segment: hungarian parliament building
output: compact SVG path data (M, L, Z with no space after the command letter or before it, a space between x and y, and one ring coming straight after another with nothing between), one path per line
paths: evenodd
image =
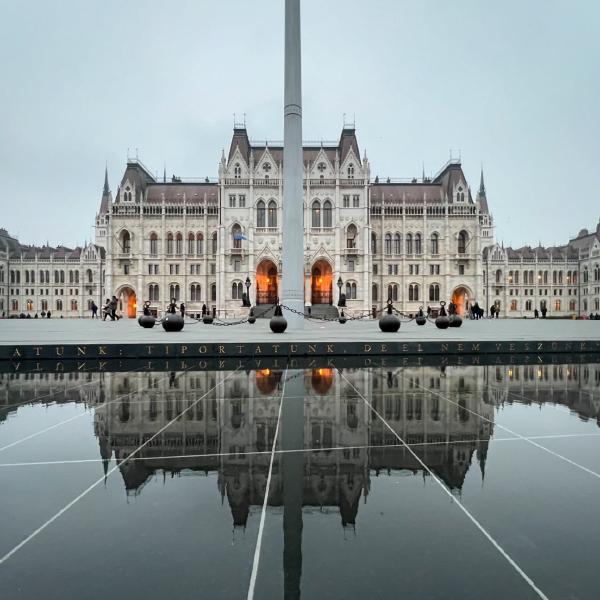
M482 173L478 191L474 197L458 160L451 159L435 176L402 180L374 177L366 153L361 155L354 127L345 125L337 142L304 144L304 227L305 303L314 315L326 309L334 310L342 296L350 316L374 312L391 299L398 310L414 314L422 307L438 308L440 301L453 302L462 315L476 304L487 312L494 304L502 317L529 317L545 308L549 317L585 316L600 311L600 222L592 232L585 229L562 246L506 248L496 242ZM228 154L222 153L216 180L155 177L138 159L129 159L114 196L106 176L97 218L95 242L77 248L25 245L0 228L0 315L11 316L50 313L56 317L88 317L92 301L101 307L107 297L117 296L123 316L136 317L147 299L156 313L161 314L172 299L185 305L188 313L199 314L204 306L222 318L239 317L248 313L241 300L245 293L253 306L274 305L280 297L282 265L282 176L283 144L250 141L245 125L235 125Z

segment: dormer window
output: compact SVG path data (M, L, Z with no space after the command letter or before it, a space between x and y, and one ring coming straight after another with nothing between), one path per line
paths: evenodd
M348 166L347 171L347 175L349 179L353 179L354 177L354 166L351 162Z
M124 196L124 201L131 201L132 197L131 190L130 186L126 186Z
M457 198L457 202L464 202L465 198L464 192L462 186L460 186L458 187Z
M239 179L241 176L241 167L239 163L236 163L234 166L234 177L235 179Z

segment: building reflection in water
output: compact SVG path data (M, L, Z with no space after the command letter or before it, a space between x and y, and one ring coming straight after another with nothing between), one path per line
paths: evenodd
M293 404L293 418L284 410L278 449L311 449L297 454L288 470L294 470L302 462L302 504L306 507L337 507L343 527L355 527L360 498L368 496L371 476L400 469L421 473L422 467L362 399L362 394L421 459L452 491L460 491L468 470L477 464L483 476L496 406L513 402L564 404L585 420L594 419L600 424L600 366L596 365L542 365L345 369L343 378L334 368L318 368L300 371L287 383L286 402ZM82 402L95 409L94 426L105 469L112 458L121 461L151 438L134 459L119 466L127 494L140 494L144 485L158 470L173 475L185 470L218 473L218 491L230 506L234 527L246 527L251 506L262 506L283 385L283 371L266 369L256 371L152 373L142 372L0 374L0 423L32 397L43 403ZM285 487L282 477L287 468L277 453L268 502L273 506L284 505ZM187 411L160 435L150 438L188 407ZM287 421L293 422L298 434L293 437ZM442 396L452 398L458 405L444 401Z

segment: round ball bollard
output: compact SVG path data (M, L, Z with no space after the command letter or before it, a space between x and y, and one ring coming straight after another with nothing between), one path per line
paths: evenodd
M212 315L207 313L207 315L206 313L202 319L202 320L204 324L212 324L214 319Z
M155 319L152 315L143 315L138 318L138 323L144 328L153 328L155 324L156 320Z
M449 317L449 327L461 327L462 323L462 319L459 315L455 314Z
M422 308L420 308L415 320L418 326L423 326L425 325L427 320Z
M347 321L347 317L342 313L339 318L339 323L341 324L345 324Z
M282 333L286 330L287 326L287 320L281 315L274 315L270 320L269 324L271 329L273 333Z
M446 312L445 307L446 302L442 301L440 304L440 311L438 316L435 321L435 324L438 329L447 329L449 326L449 318Z
M248 318L247 320L250 325L255 324L256 320L256 318L254 314L254 309L250 309Z
M398 331L400 327L400 321L396 315L389 313L387 313L380 318L379 322L379 326L382 332L391 332L393 333Z
M177 332L182 330L184 326L184 320L182 316L178 313L171 313L166 315L162 322L163 329L168 332Z

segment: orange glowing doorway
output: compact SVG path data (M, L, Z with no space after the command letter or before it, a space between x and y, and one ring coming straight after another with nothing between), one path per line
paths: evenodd
M270 260L263 260L258 265L256 273L256 304L276 304L278 297L278 274L276 265Z
M468 288L464 286L460 286L455 289L452 295L451 301L456 307L456 311L458 315L464 316L470 309L471 304L474 302L473 294Z
M130 286L125 286L116 294L119 301L118 307L121 314L130 318L135 318L137 315L137 301L135 292Z
M324 260L319 260L314 265L311 272L311 304L332 304L333 300L332 285L333 281L331 264Z

